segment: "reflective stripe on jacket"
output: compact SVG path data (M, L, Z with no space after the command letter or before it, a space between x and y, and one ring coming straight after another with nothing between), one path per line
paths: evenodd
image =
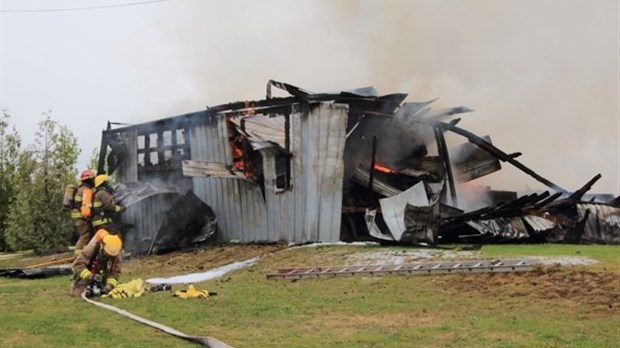
M101 226L101 225L112 222L112 219L108 216L113 213L119 213L122 211L123 207L117 204L116 203L113 195L104 188L100 187L96 189L93 199L93 216L92 221L93 227Z

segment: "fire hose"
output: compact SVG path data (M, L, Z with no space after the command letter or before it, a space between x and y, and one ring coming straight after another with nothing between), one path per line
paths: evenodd
M148 320L116 307L103 303L89 299L85 290L81 295L81 298L85 301L96 306L109 310L149 326L179 338L187 340L211 348L231 348L233 347L212 337L191 336L166 326L150 320Z

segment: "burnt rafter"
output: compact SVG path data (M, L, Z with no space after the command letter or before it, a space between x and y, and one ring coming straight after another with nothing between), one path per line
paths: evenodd
M569 200L578 201L582 199L586 192L588 192L592 187L592 186L603 176L599 173L584 185L583 187L576 191L568 198Z
M540 209L546 206L560 197L562 194L561 192L557 192L547 198L539 202L534 205L533 209Z
M556 209L561 210L567 207L572 207L576 202L580 201L585 193L591 189L592 185L602 177L601 174L598 174L589 181L582 187L566 198L558 200L548 205L548 207Z
M458 202L454 177L450 163L449 151L448 151L444 135L443 130L438 127L433 127L435 137L440 157L444 160L444 168L447 174L448 182L448 186L450 190L451 197L451 201L453 205L458 206Z
M501 161L508 162L548 187L556 191L564 193L568 193L568 191L559 186L547 179L541 176L526 166L514 159L513 155L509 155L493 145L473 133L449 123L431 120L430 121L424 120L417 120L421 123L427 123L431 125L436 126L460 135L466 137L469 141L490 153Z
M452 217L442 218L442 225L447 225L472 220L489 220L498 218L502 218L520 216L526 213L531 213L534 215L543 215L537 211L537 204L550 196L549 192L546 191L541 194L534 193L529 195L523 196L511 201L504 202L491 207L487 207Z

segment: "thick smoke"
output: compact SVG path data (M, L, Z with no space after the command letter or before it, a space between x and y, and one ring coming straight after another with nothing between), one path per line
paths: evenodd
M568 190L575 190L599 172L604 175L591 192L620 193L620 155L618 95L618 2L613 0L579 1L532 0L518 1L245 1L211 2L190 1L186 7L178 6L161 18L159 26L177 60L169 64L175 64L186 95L162 110L162 116L189 112L203 107L232 101L263 98L267 79L286 81L317 93L373 85L382 95L397 92L409 93L408 101L422 101L439 98L432 107L439 108L464 105L477 111L463 116L460 126L481 135L491 134L495 145L508 152L522 152L521 162ZM522 191L547 189L505 163L502 170L472 183L496 188ZM399 136L389 135L390 140L409 141ZM170 21L172 13L184 21ZM394 149L384 141L378 147ZM465 140L456 138L448 140L455 144ZM398 148L408 149L411 143Z

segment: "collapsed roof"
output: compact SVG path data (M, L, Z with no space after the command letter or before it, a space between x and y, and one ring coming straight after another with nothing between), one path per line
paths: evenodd
M266 99L231 103L208 108L203 111L115 129L110 125L103 133L99 170L119 171L120 182L163 183L181 188L180 192L192 191L218 215L219 240L304 242L366 239L405 243L436 243L446 241L554 241L620 243L620 231L618 199L605 202L586 202L582 200L600 175L572 193L540 175L517 160L520 153L507 153L493 145L489 136L479 136L456 125L461 121L457 116L472 111L462 106L439 110L430 109L431 102L405 102L406 94L377 95L373 87L335 93L313 93L289 84L270 80ZM459 185L500 170L501 162L509 163L549 188L550 191L519 197L513 192L488 191L492 198L486 207L469 212L459 205ZM446 132L462 136L466 142L450 149L445 137ZM278 88L288 93L289 97L273 97L271 88ZM145 235L140 243L153 244L156 237ZM136 226L140 223L136 215L130 225Z

